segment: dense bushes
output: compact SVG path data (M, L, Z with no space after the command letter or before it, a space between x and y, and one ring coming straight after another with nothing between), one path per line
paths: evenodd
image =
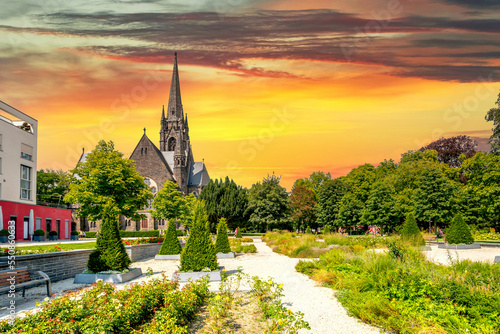
M226 219L222 217L219 221L217 228L217 233L215 245L215 249L216 253L229 253L231 250L229 243L229 241L227 231L227 226Z
M180 261L181 262L180 271L184 272L197 271L201 271L207 268L214 270L218 269L215 247L212 242L208 222L208 217L205 211L203 201L198 201L195 205L191 231L181 256Z
M160 255L171 255L180 254L182 250L179 240L178 240L174 222L169 222L168 225L167 231L164 238L162 246L159 252Z
M401 237L404 241L408 242L413 245L420 246L425 245L425 241L420 233L415 217L413 213L409 213L406 218L404 223L401 229Z
M473 244L474 240L467 224L465 223L461 214L457 214L453 219L450 227L446 231L446 241L450 244Z
M495 333L500 326L498 312L500 305L500 266L477 262L463 261L454 263L451 267L439 265L426 261L421 253L411 249L402 249L404 260L397 260L388 254L371 252L343 247L331 251L323 255L316 261L300 262L296 267L298 271L306 274L315 280L338 291L337 296L350 313L366 322L380 326L392 332L401 333Z

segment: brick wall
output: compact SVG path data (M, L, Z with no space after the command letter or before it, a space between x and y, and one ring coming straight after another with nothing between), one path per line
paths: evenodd
M74 277L77 274L81 273L85 270L89 255L92 251L92 249L86 250L79 250L39 254L25 255L20 255L15 257L15 263L16 267L28 267L29 272L39 271L43 271L50 277L52 282ZM142 245L125 246L127 253L133 262L149 258L153 258L160 250L162 244L146 244ZM7 257L0 257L0 270L9 269L7 259Z

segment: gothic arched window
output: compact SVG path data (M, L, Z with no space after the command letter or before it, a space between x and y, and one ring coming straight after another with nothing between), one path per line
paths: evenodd
M172 137L168 140L168 151L175 151L176 141L176 139Z

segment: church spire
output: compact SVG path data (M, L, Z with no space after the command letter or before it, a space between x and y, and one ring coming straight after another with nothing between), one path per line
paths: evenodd
M179 79L177 60L177 52L175 52L174 66L173 69L169 98L167 114L167 119L171 120L172 119L183 120L183 111L181 97Z

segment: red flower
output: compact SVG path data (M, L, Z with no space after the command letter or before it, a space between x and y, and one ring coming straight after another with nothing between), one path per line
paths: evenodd
M4 251L7 252L10 250L7 248L5 248Z

